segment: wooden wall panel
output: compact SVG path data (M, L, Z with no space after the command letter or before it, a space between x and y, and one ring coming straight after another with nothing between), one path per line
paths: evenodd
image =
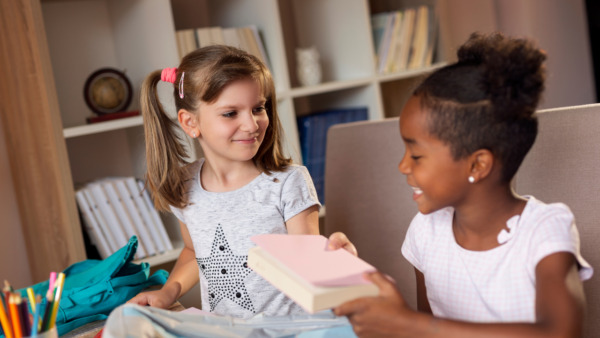
M62 125L46 40L39 0L0 1L0 68L2 72L0 79L0 114L9 155L11 172L16 192L32 277L36 281L47 279L49 271L59 271L71 264L86 258L72 184L65 143L62 133Z

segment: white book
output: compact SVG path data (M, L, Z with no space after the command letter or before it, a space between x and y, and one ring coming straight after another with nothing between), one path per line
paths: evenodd
M119 196L125 205L126 210L133 221L134 226L140 238L140 242L143 243L145 249L148 256L154 255L158 252L153 239L150 234L148 227L144 221L140 212L135 203L134 198L127 188L124 179L117 179L112 181L112 183L115 187Z
M402 11L397 11L393 13L394 17L394 22L392 30L392 34L390 40L390 46L388 50L388 54L386 58L386 64L384 69L384 73L391 73L397 70L396 60L398 59L396 55L400 52L401 39L402 15Z
M106 239L94 214L93 209L88 202L83 190L79 190L75 192L76 200L83 217L84 222L84 227L92 242L96 247L102 259L109 257L113 253Z
M427 43L429 24L429 10L427 6L419 6L417 10L416 15L414 26L414 36L412 46L412 54L408 64L408 69L416 69L422 67L426 55L427 49Z
M116 245L120 248L128 244L128 239L126 234L120 223L114 210L107 196L99 183L92 183L88 185L90 190L91 194L96 202L99 210L105 220L109 230L113 236L116 242Z
M407 69L411 53L416 13L416 11L414 8L409 8L403 11L403 24L401 30L401 48L397 56L397 64L398 70L403 70Z
M172 244L162 221L158 212L155 208L153 203L150 198L149 194L144 188L144 184L138 181L137 183L144 201L150 212L150 214L159 233L161 239L167 250L172 250L173 248Z
M196 35L199 48L209 46L214 44L212 40L212 37L210 33L210 27L201 27L195 29L195 33Z
M258 45L259 50L261 57L261 58L267 67L270 68L270 63L268 55L264 45L264 42L256 25L251 25L247 27L251 30Z
M391 43L392 36L396 17L395 13L388 13L387 19L385 24L385 28L378 52L378 73L385 73L385 68L387 64L387 58L389 53L389 49L392 48Z
M113 184L112 183L113 179L105 179L99 182L104 191L107 196L128 239L134 236L140 238L139 234L134 227L133 220L127 211L123 200L117 192ZM136 260L148 256L143 241L138 241L138 246L135 254Z
M214 27L209 27L209 32L211 39L212 44L216 44L220 45L224 44L224 39L222 31L222 28L219 26L212 26Z
M162 239L159 231L156 226L152 216L146 204L142 195L142 192L138 186L136 181L134 177L129 177L124 180L127 188L134 198L134 202L139 210L143 220L152 238L158 252L164 252L168 250Z
M87 186L79 190L81 190L89 205L95 218L98 223L110 250L111 254L117 251L120 247L115 237L110 230L110 227L107 222L99 208L98 204L93 196L90 189Z
M223 28L222 32L223 34L224 42L225 44L233 47L240 48L241 46L237 32L237 28Z

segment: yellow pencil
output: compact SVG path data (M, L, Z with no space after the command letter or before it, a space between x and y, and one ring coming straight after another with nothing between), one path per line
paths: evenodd
M64 284L65 278L65 274L62 272L58 274L58 276L55 287L56 289L56 293L54 297L54 301L51 314L50 321L48 325L48 329L50 329L54 327L59 306L59 304Z
M6 337L7 338L11 338L13 337L12 330L12 325L9 320L7 314L9 303L9 299L6 299L6 301L7 309L5 310L4 306L0 300L0 322L2 326L3 331Z
M27 290L27 294L28 296L32 314L35 313L36 309L36 302L33 289L30 287L28 287Z

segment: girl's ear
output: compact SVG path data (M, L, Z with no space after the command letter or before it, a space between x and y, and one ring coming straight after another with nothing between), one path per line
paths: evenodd
M489 176L491 173L495 163L493 154L489 150L485 149L479 149L470 155L470 171L469 176L473 177L475 183Z
M199 123L198 118L196 114L185 109L180 109L178 112L178 119L179 123L184 131L187 135L193 138L200 136L199 127Z

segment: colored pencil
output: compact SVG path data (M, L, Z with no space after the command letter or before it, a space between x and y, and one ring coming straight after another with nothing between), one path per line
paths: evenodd
M45 305L46 299L45 297L40 303L40 300L41 296L37 294L36 301L36 302L40 304L36 306L36 310L34 314L34 316L32 328L31 337L36 337L38 332L41 328L41 324L40 314Z
M27 288L27 293L32 314L35 313L36 309L36 305L34 292L32 288L30 287Z
M51 273L50 271L49 282L49 290L54 290L54 285L56 280L57 274L56 272L52 271Z
M5 301L7 316L12 326L12 319L11 314L9 308L9 301L12 287L10 285L6 279L4 282L3 293Z
M19 319L20 319L19 313L15 300L15 296L11 294L9 297L9 306L13 325L14 335L15 338L21 338L23 335L21 324Z
M56 283L56 293L54 297L54 299L50 321L48 328L49 329L53 328L55 326L56 318L58 311L61 296L64 285L65 279L65 274L61 272L58 276Z
M43 332L49 329L48 325L49 325L51 315L53 299L53 294L51 290L49 289L47 293L45 298L46 302L44 309L44 313L40 330L40 332Z
M30 334L31 330L31 325L27 301L25 298L21 298L21 296L17 294L17 304L20 316L20 321L22 329L23 334L24 336L28 336Z
M4 304L0 304L0 322L2 326L3 331L6 338L13 338L12 327L12 325L7 315L8 307L8 299L6 299L6 310Z

